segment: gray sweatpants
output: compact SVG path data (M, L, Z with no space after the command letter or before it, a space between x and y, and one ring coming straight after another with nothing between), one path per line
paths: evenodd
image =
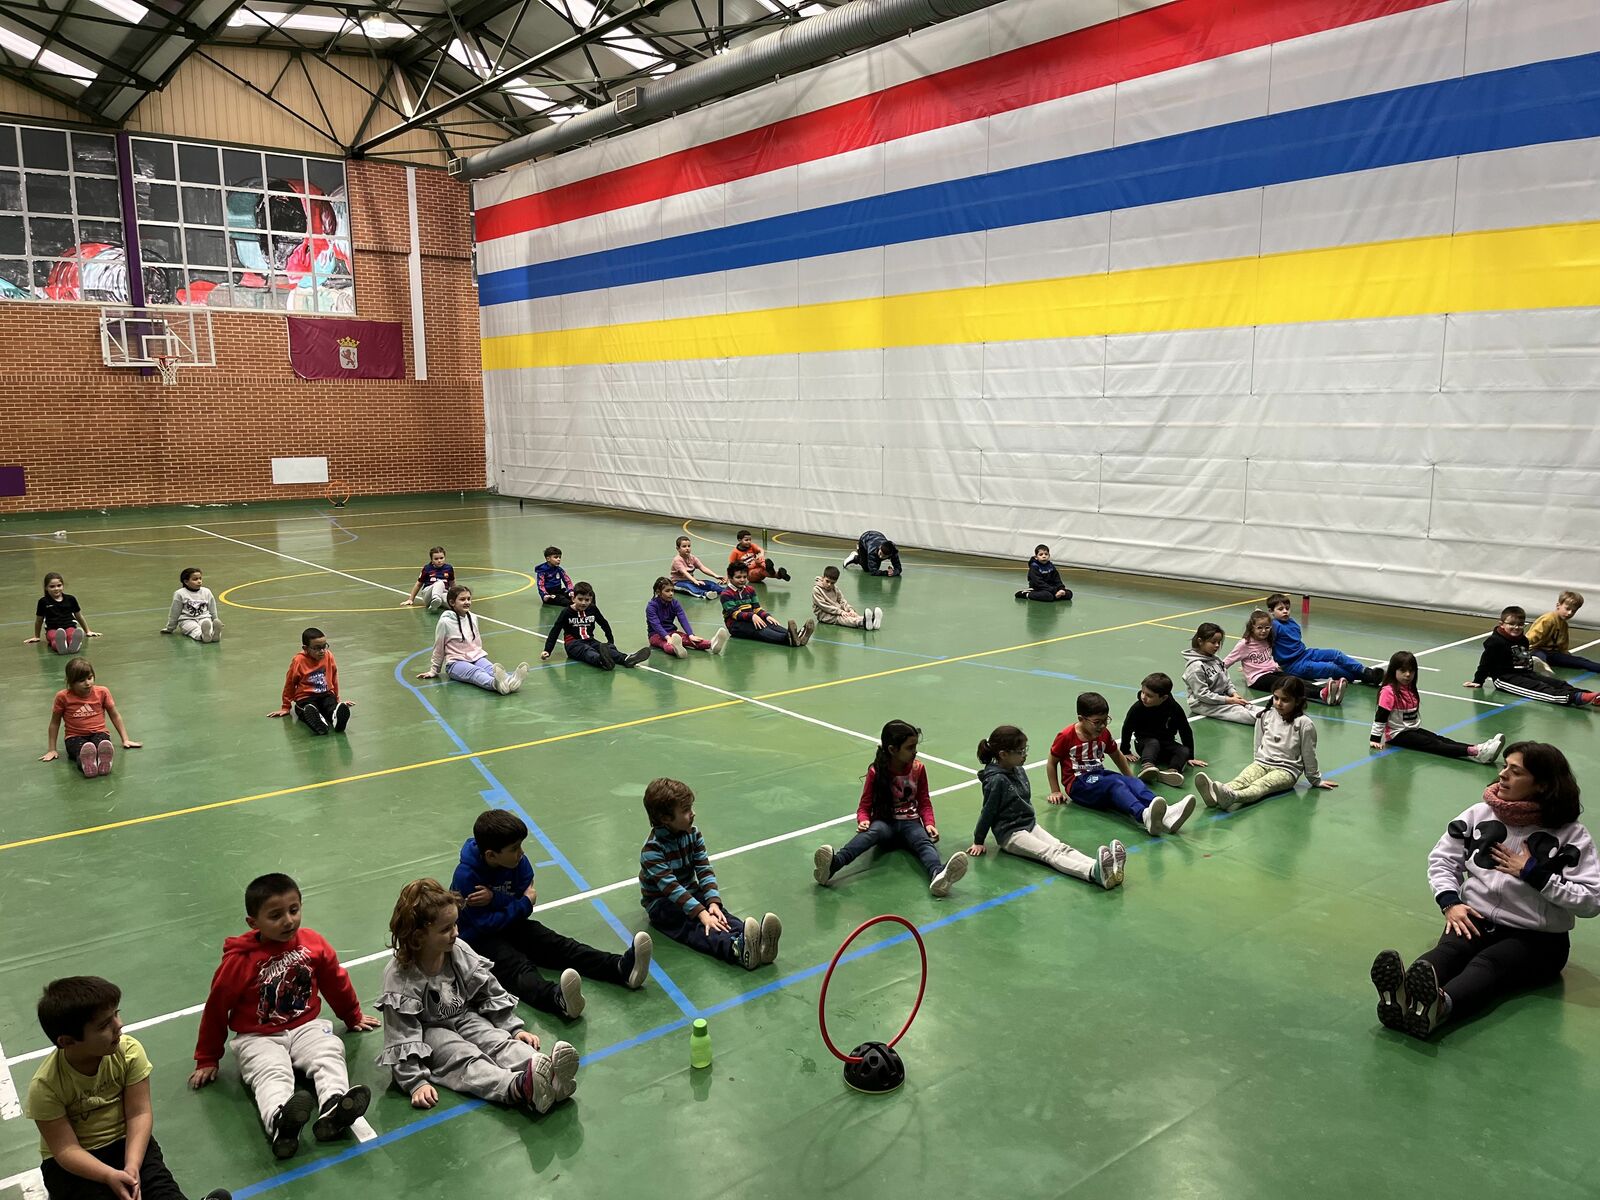
M1255 705L1239 705L1219 704L1217 705L1196 706L1190 710L1192 716L1241 724L1254 725L1258 709Z
M1096 861L1061 841L1036 824L1032 829L1014 831L999 841L1003 852L1042 863L1061 873L1087 881L1092 881Z
M510 1102L510 1085L527 1062L540 1056L540 1052L473 1012L466 1012L453 1022L453 1026L432 1026L424 1028L422 1035L431 1052L425 1064L428 1075L436 1086L503 1104Z
M268 1126L279 1109L293 1094L296 1068L311 1077L316 1090L319 1110L332 1098L343 1095L349 1088L344 1049L330 1022L317 1019L279 1035L236 1035L233 1046L245 1084L254 1094L263 1125Z

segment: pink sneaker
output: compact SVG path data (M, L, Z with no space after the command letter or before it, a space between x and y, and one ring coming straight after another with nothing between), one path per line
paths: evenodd
M98 763L98 774L103 776L108 775L112 772L114 750L112 742L108 741L98 743L97 753Z
M94 745L90 744L81 748L79 753L78 764L84 776L88 778L96 778L100 773L97 750Z

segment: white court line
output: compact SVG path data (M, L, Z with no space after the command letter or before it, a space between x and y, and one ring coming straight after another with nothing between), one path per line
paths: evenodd
M711 862L720 861L751 851L806 836L837 825L855 821L857 815L853 811L848 814L710 855ZM638 875L631 875L623 879L535 906L531 913L538 914L585 901L630 887L638 887ZM124 1032L135 1032L182 1018L199 1014L205 1009L202 1003L125 1025ZM393 952L387 948L379 951L342 961L340 965L346 970L389 958ZM45 1047L4 1059L6 1067L43 1058L53 1049ZM974 778L931 791L930 796L940 796L975 786L979 781ZM1044 763L1040 761L1025 765L1026 770L1036 769Z
M47 1200L48 1195L40 1168L36 1167L0 1180L0 1192L14 1186L20 1187L23 1200Z
M366 1142L374 1140L377 1136L376 1132L363 1116L351 1124L351 1131L358 1142Z
M11 1120L22 1116L17 1089L8 1065L0 1065L0 1119ZM0 1046L0 1064L4 1064L4 1055L3 1046Z
M870 743L877 744L879 737L848 729L831 723L687 677L645 666L640 669L683 683L697 687ZM272 549L253 544L190 524L191 530L357 582L404 596L410 594L407 590L383 584ZM521 632L536 638L545 638L545 634L501 619L474 612L474 617L478 620ZM919 757L968 774L977 774L974 768L921 752Z

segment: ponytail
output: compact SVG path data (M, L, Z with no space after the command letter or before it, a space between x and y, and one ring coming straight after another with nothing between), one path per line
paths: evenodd
M980 762L986 765L994 761L1000 753L1020 751L1028 744L1026 734L1016 726L1002 725L994 729L988 738L980 740L977 747L976 756Z

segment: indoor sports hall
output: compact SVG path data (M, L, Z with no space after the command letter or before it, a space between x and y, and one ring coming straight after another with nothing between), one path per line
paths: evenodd
M1600 876L1586 811L1600 791L1600 622L1581 598L1599 596L1600 11L1585 0L648 0L34 1L0 7L0 626L9 631L0 897L0 1198L129 1194L70 1169L135 1151L146 1093L161 1156L187 1197L448 1197L467 1191L610 1197L671 1190L717 1197L1327 1197L1453 1185L1591 1195L1600 987ZM453 881L483 815L520 818L535 894L515 913L615 956L649 931L653 956L636 989L586 977L575 1019L520 1001L496 1017L577 1052L576 1092L548 1106L450 1088L435 1046L432 1106L381 1057L403 1043L390 918L413 880ZM190 1086L224 941L247 934L246 885L284 872L329 951L318 1013L366 1106L326 1141L308 1124L280 1155L240 1048L306 999L260 988L207 1087ZM745 968L682 943L640 901L647 786L682 780L727 913L782 921ZM942 876L886 845L818 884L818 865L853 839L887 723L915 725ZM1126 777L1076 758L1100 696L1115 744L1165 685L1193 740L1133 814L1093 799ZM711 653L649 649L646 605L685 539L714 577L763 554L766 579L673 594ZM979 741L1030 788L1036 829L1086 853L1088 880L1008 850ZM36 1009L48 984L77 976L115 983L122 1038L46 1037ZM597 608L629 661L599 671L565 640ZM1209 639L1245 721L1208 709L1190 671ZM1295 745L1289 790L1234 804L1282 735ZM428 602L436 549L469 592L472 630ZM829 566L865 625L818 623L814 583ZM551 550L592 607L545 602ZM113 736L74 724L74 701L104 689ZM1030 599L1045 546L1071 599ZM342 970L373 1029L349 1030L332 979ZM423 1022L452 992L422 959ZM47 1107L72 1069L103 1096ZM1430 956L1461 920L1465 972Z

